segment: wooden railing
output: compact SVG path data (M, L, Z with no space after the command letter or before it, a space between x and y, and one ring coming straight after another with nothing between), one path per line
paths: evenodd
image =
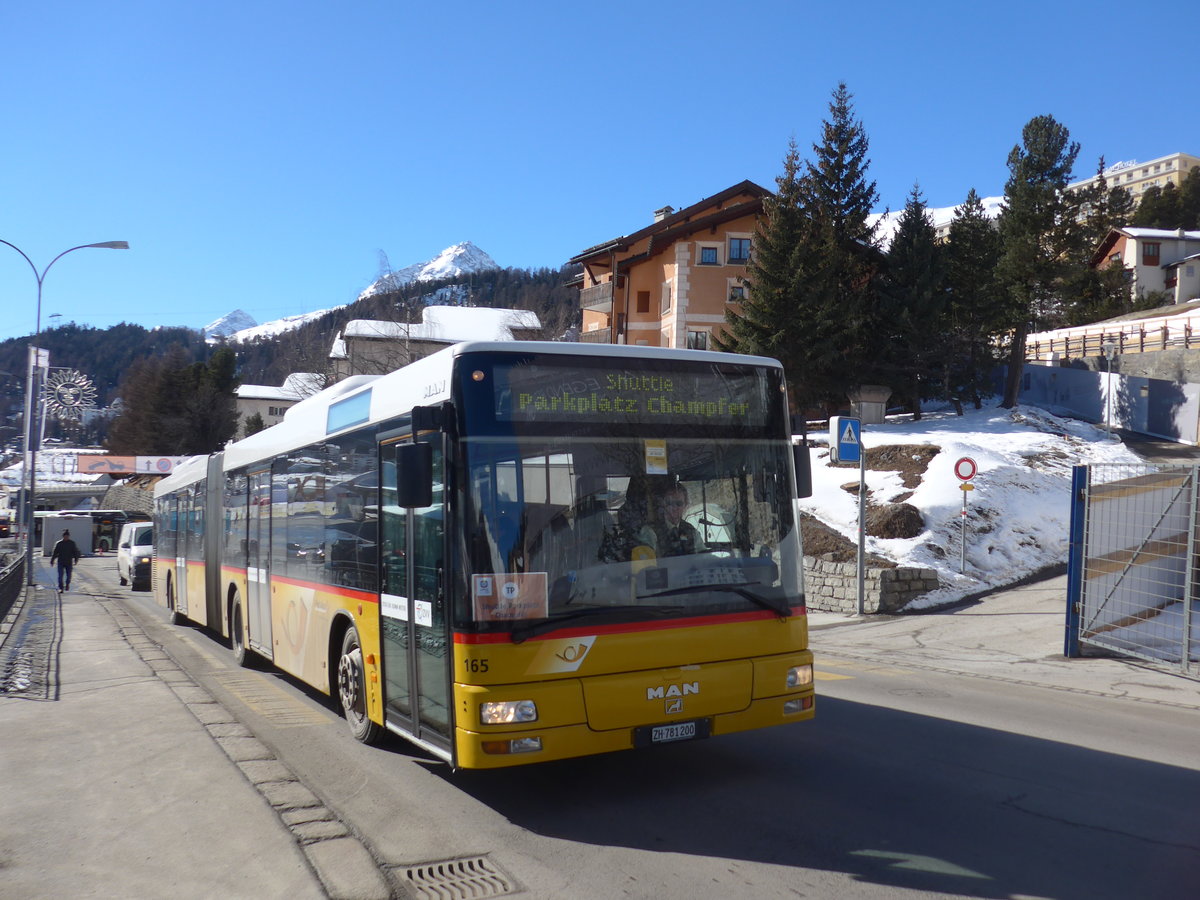
M1200 316L1183 315L1172 318L1088 326L1030 335L1026 343L1026 358L1032 360L1047 360L1105 355L1104 345L1111 341L1116 355L1159 351L1170 349L1189 349L1200 348Z

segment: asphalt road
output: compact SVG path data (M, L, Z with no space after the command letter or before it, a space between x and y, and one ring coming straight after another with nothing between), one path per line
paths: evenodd
M818 714L814 722L700 742L495 773L454 773L397 739L375 749L356 744L322 697L276 672L237 669L228 650L198 628L172 628L149 596L112 589L145 631L261 740L363 840L393 884L415 865L475 857L487 860L515 891L538 897L867 897L944 896L1092 898L1100 896L1187 897L1200 879L1200 759L1194 739L1200 708L1200 686L1192 681L1116 660L1063 660L1061 654L1060 586L1053 582L995 596L954 614L829 621L812 631L819 672Z

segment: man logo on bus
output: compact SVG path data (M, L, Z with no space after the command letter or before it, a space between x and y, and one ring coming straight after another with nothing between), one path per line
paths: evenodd
M672 698L685 696L689 694L698 694L700 691L699 682L688 682L680 685L672 684L672 685L647 688L647 700Z

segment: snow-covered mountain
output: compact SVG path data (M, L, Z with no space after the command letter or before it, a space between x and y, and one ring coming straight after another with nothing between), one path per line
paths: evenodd
M461 276L500 268L498 264L484 251L468 241L445 249L437 256L425 262L413 264L382 276L359 295L359 299L396 290L413 282L426 282Z
M238 309L217 319L203 328L202 332L206 338L229 337L237 332L257 325L256 320L243 310Z
M292 330L339 307L330 308L289 316L259 325L253 325L238 331L231 335L229 339L235 342L248 341L263 337L272 338L284 332Z
M384 275L360 294L359 299L394 290L411 283L436 281L501 268L490 256L471 242L467 241L447 248L433 258ZM215 321L204 329L204 333L212 342L221 337L233 342L247 341L265 337L272 337L296 328L341 306L290 316L260 324L242 310L237 310ZM426 305L458 305L463 302L464 290L453 285L440 289L426 299Z

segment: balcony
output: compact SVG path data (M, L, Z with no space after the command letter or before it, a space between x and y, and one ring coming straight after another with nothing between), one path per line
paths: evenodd
M580 290L580 308L605 313L612 313L613 287L612 282L607 282Z

